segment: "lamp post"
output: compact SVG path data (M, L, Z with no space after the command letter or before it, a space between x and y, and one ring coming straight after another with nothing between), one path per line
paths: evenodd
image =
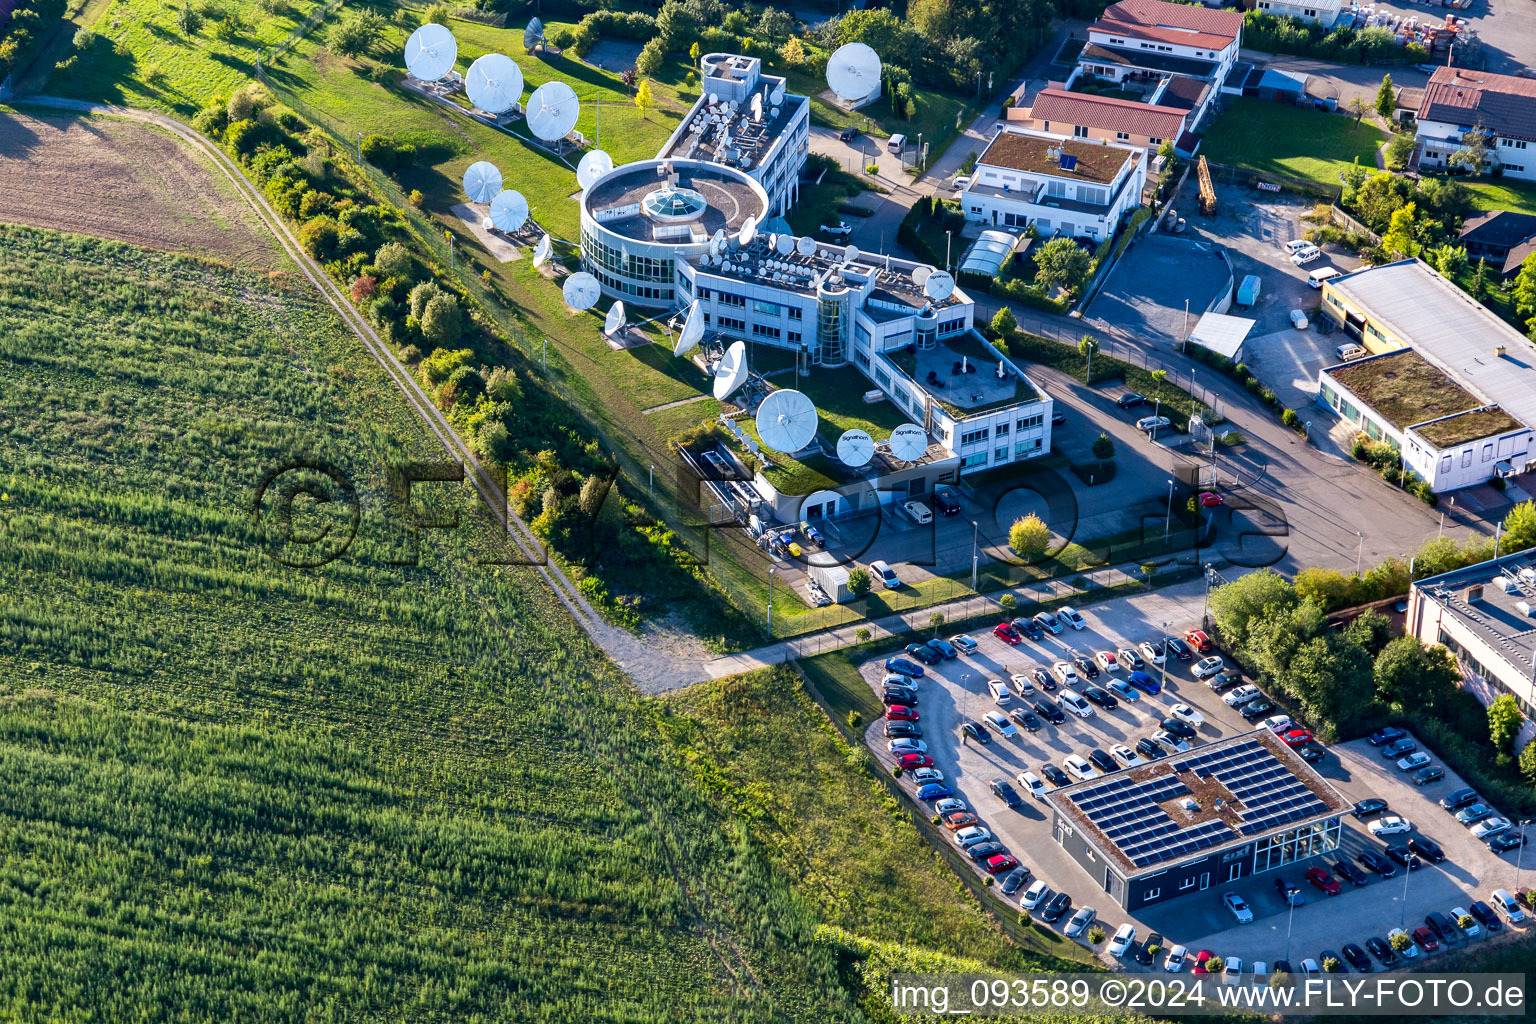
M946 230L946 272L950 271L952 262L951 258L952 246L952 230Z
M1405 930L1408 883L1411 875L1410 866L1412 862L1413 855L1410 851L1405 859L1408 861L1404 865L1404 889L1402 899L1402 911L1400 919L1400 929Z
M1170 477L1169 482L1169 494L1167 506L1167 512L1165 520L1165 545L1167 544L1171 525L1171 504L1173 496L1174 482Z
M648 488L649 496L653 501L654 495L654 464L650 464L649 471L649 483Z
M963 705L963 712L965 719L969 720L969 702L970 694L968 684L970 673L962 673Z
M1285 960L1289 962L1291 943L1291 934L1294 917L1294 909L1295 905L1288 894L1286 898L1289 907Z
M767 625L768 631L771 637L773 602L773 583L776 572L776 567L770 566L768 571L769 583L767 613Z
M1502 521L1496 525L1496 540L1494 556L1495 560L1499 557L1499 553L1502 530ZM1442 532L1443 530L1443 513L1442 515Z
M1519 890L1519 882L1521 871L1524 843L1522 842L1521 846L1518 848L1516 873L1515 876L1514 891L1518 896ZM1530 819L1524 819L1520 822L1521 834L1523 836L1525 827L1530 824Z
M1154 401L1155 405L1154 410L1153 426L1152 426L1149 439L1155 442L1157 427L1157 421L1160 416L1160 397L1155 397Z
M1357 556L1356 577L1360 575L1363 552L1363 533L1357 530L1357 536L1359 539L1359 545L1357 549Z
M1160 686L1160 692L1166 690L1167 672L1167 666L1168 660L1171 655L1167 645L1167 632L1171 622L1164 622L1161 624L1163 635L1157 642L1161 644L1163 652L1162 673L1162 678Z
M976 592L978 581L979 547L978 543L979 527L977 521L973 521L973 553L972 576L972 590Z
M1208 612L1208 602L1210 590L1214 573L1211 563L1206 563L1204 567L1205 575L1205 590L1202 611L1202 626L1205 625Z

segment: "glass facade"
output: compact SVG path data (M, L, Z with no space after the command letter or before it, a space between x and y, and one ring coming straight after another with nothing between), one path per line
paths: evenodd
M627 298L641 300L650 305L670 305L675 299L675 260L669 256L634 255L612 244L589 226L584 226L582 233L582 252L584 266L608 289Z
M1277 833L1256 843L1251 872L1257 873L1274 869L1321 854L1337 850L1340 844L1341 824L1339 819L1328 820Z
M845 292L843 296L829 296L823 295L818 297L818 314L817 337L818 342L817 361L827 365L840 365L848 361L847 346L848 323L847 296Z

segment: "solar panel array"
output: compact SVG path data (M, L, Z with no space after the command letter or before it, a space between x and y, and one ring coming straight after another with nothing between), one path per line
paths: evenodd
M1329 806L1317 796L1261 742L1252 739L1170 762L1173 773L1138 782L1124 774L1074 792L1070 798L1078 809L1136 869L1167 861L1182 859L1207 849L1326 811ZM1184 772L1200 779L1212 779L1227 790L1236 803L1227 810L1238 819L1241 836L1220 816L1196 823L1178 821L1159 804L1191 796Z

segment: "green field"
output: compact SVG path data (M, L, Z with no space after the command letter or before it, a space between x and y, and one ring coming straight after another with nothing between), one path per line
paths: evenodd
M1536 184L1504 178L1499 180L1461 177L1457 179L1469 192L1475 209L1481 211L1504 210L1528 214L1536 214Z
M1211 162L1250 169L1260 174L1270 173L1309 178L1327 186L1339 186L1341 173L1356 162L1368 168L1375 168L1375 154L1387 139L1386 133L1368 121L1355 122L1353 117L1246 97L1231 100L1225 113L1205 132L1201 151Z

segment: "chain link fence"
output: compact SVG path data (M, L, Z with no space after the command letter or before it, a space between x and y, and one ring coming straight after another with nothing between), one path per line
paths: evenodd
M301 23L297 25L281 40L272 46L265 56L266 61L273 61L287 54L297 42L307 36L312 29L343 7L344 0L327 0L326 3L312 11ZM261 66L262 54L258 53L257 77L261 78Z

